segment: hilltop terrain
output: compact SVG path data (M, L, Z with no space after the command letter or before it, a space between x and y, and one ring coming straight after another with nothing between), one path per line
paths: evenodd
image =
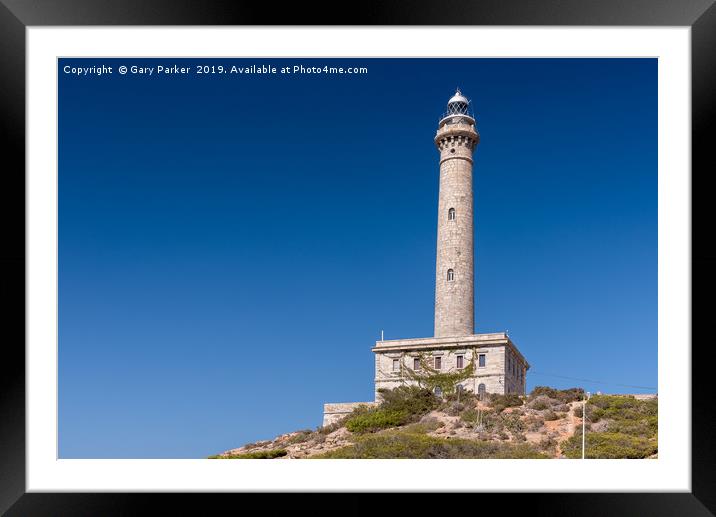
M375 407L360 407L341 420L331 425L284 434L271 440L248 444L210 457L219 459L375 458L581 458L583 390L576 388L561 390L538 386L528 396L508 395L486 395L482 401L470 391L438 398L428 389L404 386L382 392L383 401ZM627 395L594 395L587 402L586 458L652 458L657 456L657 440L658 402L656 397L645 399Z

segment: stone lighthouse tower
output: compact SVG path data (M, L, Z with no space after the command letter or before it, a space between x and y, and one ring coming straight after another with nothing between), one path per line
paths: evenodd
M441 119L434 141L440 153L440 168L437 238L434 337L468 336L474 334L474 269L473 190L472 185L473 153L479 141L479 135L475 128L475 118L469 114L469 101L458 89L448 102L447 110Z

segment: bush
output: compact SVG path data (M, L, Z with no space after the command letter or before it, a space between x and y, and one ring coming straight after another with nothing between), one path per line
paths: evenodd
M446 439L424 435L401 432L385 432L359 438L353 445L325 453L314 458L330 458L351 459L355 458L368 459L414 458L419 459L485 458L499 458L503 459L518 458L548 458L528 443L512 444L505 444L492 441L470 440L457 438Z
M420 422L411 424L405 427L403 431L410 433L425 434L429 432L433 431L443 426L442 422L435 418L429 417L431 418L423 418Z
M476 423L478 414L477 410L473 409L470 409L463 411L460 416L461 420L469 424L473 424Z
M382 400L379 406L375 407L359 406L345 419L344 424L349 431L357 433L373 432L382 429L399 426L414 422L422 416L438 406L439 402L432 392L426 389L413 386L401 386L391 390L383 389L379 390Z
M287 441L288 444L294 444L303 443L309 441L313 436L313 432L309 429L299 431L295 434L289 437Z
M315 432L326 435L331 433L335 431L343 426L347 417L342 417L341 419L334 422L326 426L318 426Z
M586 433L586 456L590 458L644 458L656 453L658 449L658 400L638 400L631 396L594 395L587 404L587 423L596 422L603 418L603 424L598 425L601 432ZM581 426L579 426L572 437L564 443L562 449L567 457L581 457ZM581 416L583 408L579 407L575 409L575 416Z
M536 386L529 395L529 399L531 400L539 396L545 396L552 399L556 399L562 403L567 403L584 399L584 390L581 388L573 388L562 390L558 390L550 387L542 386Z
M499 394L490 394L487 401L487 405L493 408L497 413L501 412L508 407L518 407L523 405L523 400L519 395L513 394L507 394L503 395Z
M346 421L345 426L350 432L359 433L373 432L382 429L403 425L409 422L410 414L404 410L390 410L379 408L378 409L360 412L351 417Z
M443 411L447 414L451 416L457 416L465 409L465 405L461 403L453 402L448 404L447 404Z
M525 425L527 426L527 430L533 432L539 431L543 427L544 423L544 418L537 416L530 416L525 419Z
M508 415L502 414L501 418L504 428L505 428L514 434L517 433L522 433L525 429L525 424L518 416L510 414Z
M216 456L210 456L209 459L272 459L285 456L289 453L284 449L275 449L271 450L259 451L254 452L239 454L234 454L223 456L218 455Z
M549 435L542 439L538 445L538 448L543 451L551 453L554 453L556 449L557 441L553 436Z
M426 389L415 386L401 386L392 390L380 389L379 392L382 398L380 409L395 411L405 411L416 419L439 406L439 400L432 392Z
M553 411L551 410L547 410L543 415L544 420L547 421L553 421L558 419L559 418L557 414Z
M630 459L645 458L657 452L656 440L651 440L646 438L630 436L622 433L615 433L606 432L602 433L586 433L585 457L590 458L617 459ZM562 444L562 450L567 458L581 458L582 448L581 429Z
M527 407L536 410L540 411L544 410L549 409L554 406L560 404L560 400L543 395L539 395L527 403Z

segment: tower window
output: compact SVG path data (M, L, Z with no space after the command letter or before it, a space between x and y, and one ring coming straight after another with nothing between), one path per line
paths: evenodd
M434 358L434 368L437 370L441 369L441 356L440 358L439 356Z
M414 358L414 370L419 370L421 369L420 365L420 361L419 358Z
M447 274L447 280L449 281L453 281L454 279L454 273L453 269L448 269Z
M399 360L397 359L393 359L392 362L392 367L393 371L398 371L399 369Z
M462 355L458 355L456 358L456 366L458 369L462 369L463 368L464 358Z
M484 354L479 354L478 359L478 363L479 367L484 367L486 363L486 355Z
M451 220L449 221L455 220L455 217L456 213L454 208L450 208L448 211L448 220Z

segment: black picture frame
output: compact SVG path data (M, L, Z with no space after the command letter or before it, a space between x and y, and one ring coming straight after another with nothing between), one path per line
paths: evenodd
M193 25L368 25L637 26L691 26L692 116L692 323L691 349L692 365L692 491L688 493L622 493L480 494L482 509L494 503L513 511L523 510L531 515L627 515L631 516L714 515L716 511L716 442L712 435L716 425L710 386L709 335L709 298L715 287L716 253L711 242L710 192L704 184L716 166L709 133L716 109L716 0L516 0L366 1L342 5L342 14L335 3L294 3L281 6L267 2L237 2L170 0L0 0L0 96L2 135L7 147L3 154L2 195L3 245L0 290L5 300L3 358L4 371L0 377L0 510L10 516L75 515L128 515L154 513L149 504L161 504L163 515L201 508L200 514L213 513L217 500L230 504L241 494L140 494L26 493L25 486L25 190L25 29L30 26ZM371 511L372 501L355 494L340 507L361 514ZM401 513L422 507L422 498L401 502ZM273 494L272 505L283 500ZM311 497L309 505L319 504Z

